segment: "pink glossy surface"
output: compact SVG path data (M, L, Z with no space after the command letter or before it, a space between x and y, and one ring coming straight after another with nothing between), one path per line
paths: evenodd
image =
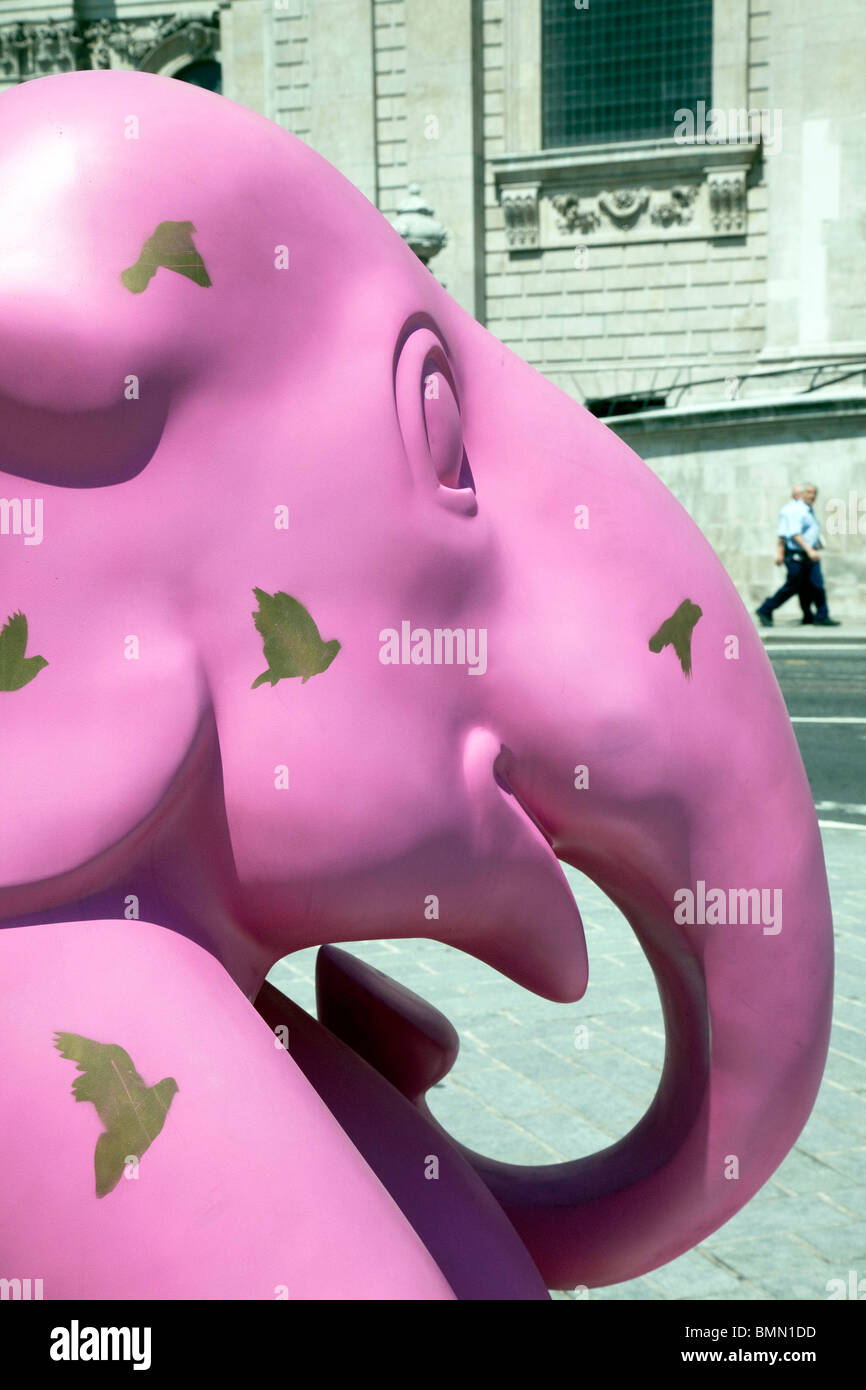
M141 914L206 946L251 999L274 959L310 943L426 934L462 947L550 999L579 999L588 969L579 916L555 854L590 873L627 911L659 977L669 1033L668 1069L652 1112L614 1155L529 1173L478 1163L551 1283L622 1280L673 1257L730 1216L768 1178L806 1121L827 1053L832 955L829 905L816 820L793 734L761 644L717 558L678 503L624 444L489 335L451 300L371 205L306 146L261 118L199 89L146 75L98 72L32 81L0 97L0 487L4 496L45 500L42 544L1 536L5 603L29 618L29 650L50 662L23 690L0 693L0 764L3 768L0 915L12 923L64 919L86 941L93 1019L122 966L100 961L82 917L121 917L126 894L139 896ZM325 673L250 689L264 665L252 588L294 595L341 650ZM783 930L676 925L672 895L700 879L712 886L783 891ZM412 627L486 629L486 667L382 664L380 632ZM211 288L162 267L136 296L119 279L163 220L190 221ZM686 597L701 607L687 681L671 647L653 655L647 640ZM80 1121L49 1054L48 1077L34 1059L31 1085L57 1089L58 1125ZM28 934L32 972L51 973L60 927ZM339 1238L343 1211L316 1200L322 1229ZM165 1042L199 1034L202 1021L191 1006ZM157 1142L164 1165L183 1161L168 1124ZM407 1290L431 1287L407 1256ZM262 1181L255 1197L266 1213L278 1190ZM425 399L424 383L434 371L441 374L439 399ZM168 1013L153 997L154 1046ZM314 1278L327 1283L327 1266L305 1250ZM739 1155L740 1179L724 1179L727 1154ZM590 788L574 789L575 765L590 768ZM459 487L464 449L476 488ZM575 529L575 506L589 507L589 528ZM289 507L289 529L275 529L276 508ZM7 1070L5 1104L13 1104L18 1082ZM129 375L139 378L139 399L124 399ZM424 916L429 894L439 898L439 919ZM128 636L139 638L139 659L124 657Z
M0 940L4 995L2 1035L7 1068L0 1087L0 1162L4 1175L0 1238L5 1277L41 1277L46 1299L451 1299L450 1288L425 1248L294 1062L216 961L188 940L153 924L102 921L10 930ZM148 1085L170 1074L179 1084L161 1133L141 1157L137 1179L123 1179L103 1199L94 1197L93 1152L102 1127L92 1106L70 1099L75 1067L52 1052L51 1037L57 1027L125 1047Z

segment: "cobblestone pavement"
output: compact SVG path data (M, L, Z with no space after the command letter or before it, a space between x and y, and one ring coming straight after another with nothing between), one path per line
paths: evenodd
M461 1037L461 1052L452 1073L430 1094L431 1109L456 1138L493 1157L516 1162L552 1163L591 1152L622 1136L641 1116L654 1095L665 1047L660 1009L651 971L627 923L592 883L568 869L582 913L590 958L590 985L579 1005L556 1004L537 998L460 951L424 940L379 941L347 947L434 1003L451 1019ZM642 1278L590 1292L590 1299L825 1300L830 1279L866 1278L866 888L866 828L824 828L823 834L834 912L837 957L834 1025L826 1073L813 1113L791 1155L745 1209L693 1251ZM269 979L302 1006L314 1012L314 949L279 961Z

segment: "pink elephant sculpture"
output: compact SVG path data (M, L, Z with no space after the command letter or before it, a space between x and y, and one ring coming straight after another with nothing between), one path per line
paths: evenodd
M784 704L753 626L713 551L672 495L623 443L462 312L363 195L303 143L257 115L196 87L140 73L84 72L31 81L0 97L0 559L0 897L3 1060L0 1082L0 1275L42 1278L45 1298L543 1299L547 1287L598 1286L635 1277L679 1255L726 1221L763 1185L794 1143L816 1097L829 1040L832 924L815 812ZM423 1097L456 1055L454 1029L422 1001L328 943L424 936L462 948L542 997L573 1004L588 984L584 933L560 859L591 876L628 918L656 975L668 1040L659 1091L639 1125L606 1151L559 1166L520 1168L462 1150L431 1118ZM262 982L279 957L320 943L318 1021Z

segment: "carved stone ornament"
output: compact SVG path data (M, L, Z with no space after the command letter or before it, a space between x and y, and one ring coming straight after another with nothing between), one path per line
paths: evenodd
M710 170L707 177L711 223L713 231L718 234L731 234L745 231L746 219L746 171L742 169L732 170Z
M539 228L538 185L529 186L511 186L503 189L501 199L505 223L506 238L509 249L514 250L532 249L538 246Z
M650 214L651 221L664 227L687 224L693 218L693 205L699 191L699 185L673 187L670 191L668 199L658 204Z
M746 169L729 166L708 170L706 179L675 185L666 189L632 188L595 193L542 191L555 214L542 224L542 233L555 238L571 234L595 243L664 239L668 236L722 237L742 234L746 228Z
M83 27L76 21L19 22L0 26L0 80L18 82L45 75L87 68L135 67L170 38L181 34L186 49L194 61L206 60L214 55L219 46L218 11L208 19L191 19L181 16L163 16L150 20L122 21L105 18Z
M423 195L419 184L414 182L409 185L408 194L397 207L397 215L392 224L417 257L426 265L447 243L448 233L435 217L433 208Z
M559 215L557 226L559 231L569 232L578 230L585 233L595 230L602 222L598 213L593 207L581 209L579 200L575 195L569 194L553 195L552 202L554 208Z
M0 26L0 78L15 81L56 73L76 70L79 65L79 56L83 43L76 21L57 22L50 19L40 23L21 22Z
M138 66L147 56L168 39L182 33L187 48L194 61L203 61L213 56L219 41L218 12L208 19L193 19L183 16L162 16L151 20L131 21L102 19L85 29L84 36L89 49L91 66L95 68L109 68L117 66Z
M742 236L747 230L747 181L759 152L759 145L727 142L709 150L662 141L650 147L648 142L627 143L607 149L544 150L492 156L493 172L499 196L505 211L509 250L516 252L528 245L554 249L585 242L591 246L711 239Z
M616 226L624 228L633 226L648 206L650 197L649 189L623 189L612 192L603 192L598 195L598 206Z

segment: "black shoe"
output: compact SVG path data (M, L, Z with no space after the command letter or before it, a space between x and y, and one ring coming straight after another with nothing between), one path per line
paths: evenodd
M764 627L773 627L773 620L772 615L768 615L760 608L755 611L760 623Z
M801 620L801 625L813 625L816 620L812 618L805 618Z
M826 626L840 626L841 624L840 620L836 620L829 617L824 618L816 618L813 620L815 625Z

